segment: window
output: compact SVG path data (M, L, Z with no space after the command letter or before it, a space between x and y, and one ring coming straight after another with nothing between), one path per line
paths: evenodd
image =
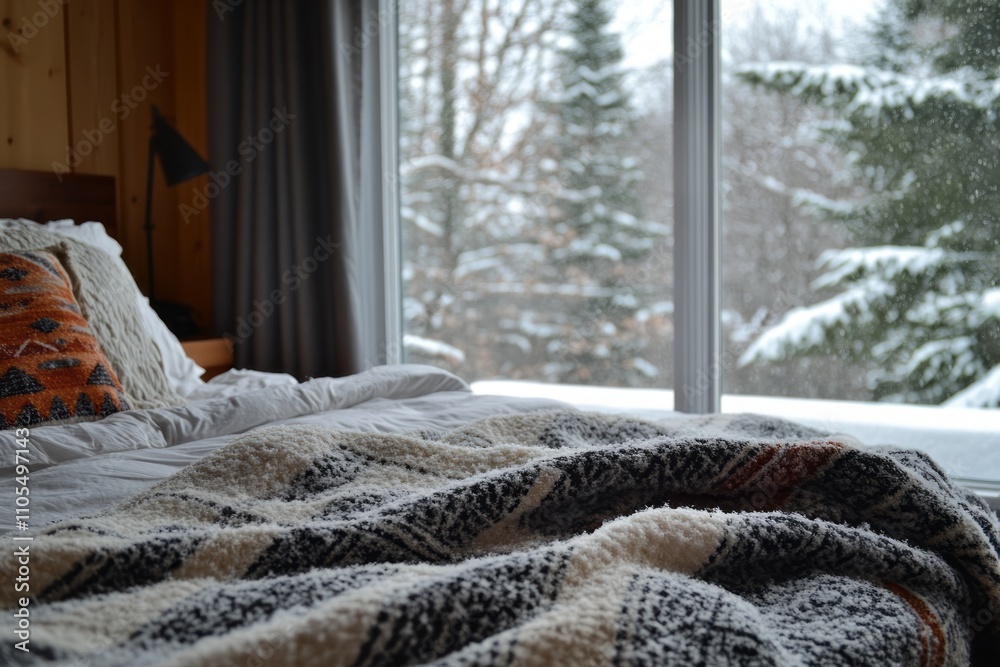
M669 387L671 359L671 83L668 6L656 2L641 9L605 0L468 0L401 0L399 6L400 199L404 242L404 341L407 360L442 364L470 380L494 377L626 387Z
M989 3L913 3L900 0L806 3L789 0L719 0L719 21L704 34L720 34L721 248L721 355L699 371L724 385L724 409L770 412L861 435L867 440L924 446L955 475L1000 480L1000 145L996 116L1000 110L1000 5ZM607 0L440 1L399 0L401 214L403 219L406 358L441 363L472 380L499 378L604 387L670 388L673 379L673 8L689 1L636 3ZM655 392L620 394L603 390L577 402L666 405ZM703 35L691 32L686 40L697 57ZM560 396L555 388L531 390Z
M729 16L724 44L725 112L724 160L726 287L728 357L734 358L727 388L730 392L976 407L1000 407L1000 224L997 215L1000 134L995 124L999 33L990 36L989 17L1000 22L1000 11L984 9L977 15L949 10L940 3L927 3L908 16L901 1L797 5L790 11L784 3L722 0L723 13ZM991 55L975 55L983 44L992 44Z

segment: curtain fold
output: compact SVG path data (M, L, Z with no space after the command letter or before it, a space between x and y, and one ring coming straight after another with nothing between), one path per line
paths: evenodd
M379 74L378 32L391 26L379 16L377 0L288 2L277 0L246 0L239 4L209 3L208 49L209 157L218 191L212 202L214 327L233 342L237 367L286 372L301 377L351 374L383 362L385 348Z

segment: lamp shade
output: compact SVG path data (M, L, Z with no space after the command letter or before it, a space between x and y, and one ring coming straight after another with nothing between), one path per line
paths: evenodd
M151 150L157 155L168 186L172 187L186 181L208 172L209 166L194 149L166 120L154 105L152 112L153 118L151 145Z

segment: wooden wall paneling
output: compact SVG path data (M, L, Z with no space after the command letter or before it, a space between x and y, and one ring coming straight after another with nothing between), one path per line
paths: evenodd
M42 170L52 169L52 162L65 160L68 131L64 36L64 16L60 3L41 3L36 0L0 0L0 92L0 167Z
M144 229L147 162L152 106L157 105L167 120L175 121L172 15L171 3L167 0L121 0L118 4L118 38L119 150L120 233L126 261L144 292L147 284ZM177 265L175 221L177 216L177 201L174 189L167 188L158 164L154 176L153 212L156 289L157 298L165 300L182 300L176 289L175 277L181 269Z
M175 0L173 4L174 16L174 59L176 128L207 161L208 155L207 102L207 59L206 28L207 0ZM177 275L177 290L184 296L179 299L193 308L196 321L202 328L211 326L212 290L207 287L211 284L211 255L210 214L206 198L206 187L211 181L207 175L179 185L175 189L179 205L184 205L184 209L179 209L175 224L177 235L177 264L185 268Z
M114 175L118 173L119 149L118 118L113 106L118 96L117 69L116 0L77 0L66 5L66 38L69 102L69 133L75 172L89 174Z

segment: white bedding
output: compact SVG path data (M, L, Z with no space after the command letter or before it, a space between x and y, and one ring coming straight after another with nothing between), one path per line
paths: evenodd
M298 381L294 376L282 373L274 373L243 369L231 369L201 384L184 395L188 401L195 401L232 396L269 387L297 385Z
M503 399L471 395L441 373L399 378L396 370L327 383L326 399L342 407L330 416L342 426L369 429L432 426L430 434L352 433L309 424L313 416L292 417L298 424L256 430L117 508L37 532L28 546L0 551L0 571L10 577L30 560L31 604L10 587L0 587L0 606L18 625L31 664L216 667L223 665L412 665L765 664L946 665L995 664L1000 633L1000 525L986 508L948 483L928 458L899 450L864 451L794 423L749 415L694 415L657 424L569 410L495 416L518 408ZM194 460L209 443L75 459L47 470L90 492L106 470L90 462L109 458L116 477L141 463L139 487L161 459L188 452ZM27 664L12 641L0 645L0 664ZM470 410L494 415L447 431L449 419L470 416ZM410 396L362 400L376 389ZM442 391L415 392L413 383Z
M35 527L76 515L101 510L142 491L228 443L240 434L263 424L320 424L361 431L397 432L431 428L452 428L472 419L566 405L551 400L472 395L468 384L446 371L428 366L405 365L379 368L347 378L318 378L298 385L288 376L237 371L204 386L199 399L180 407L118 413L98 422L35 428L30 433L30 526ZM15 508L15 431L0 432L0 507ZM13 529L14 512L0 512L0 533Z

